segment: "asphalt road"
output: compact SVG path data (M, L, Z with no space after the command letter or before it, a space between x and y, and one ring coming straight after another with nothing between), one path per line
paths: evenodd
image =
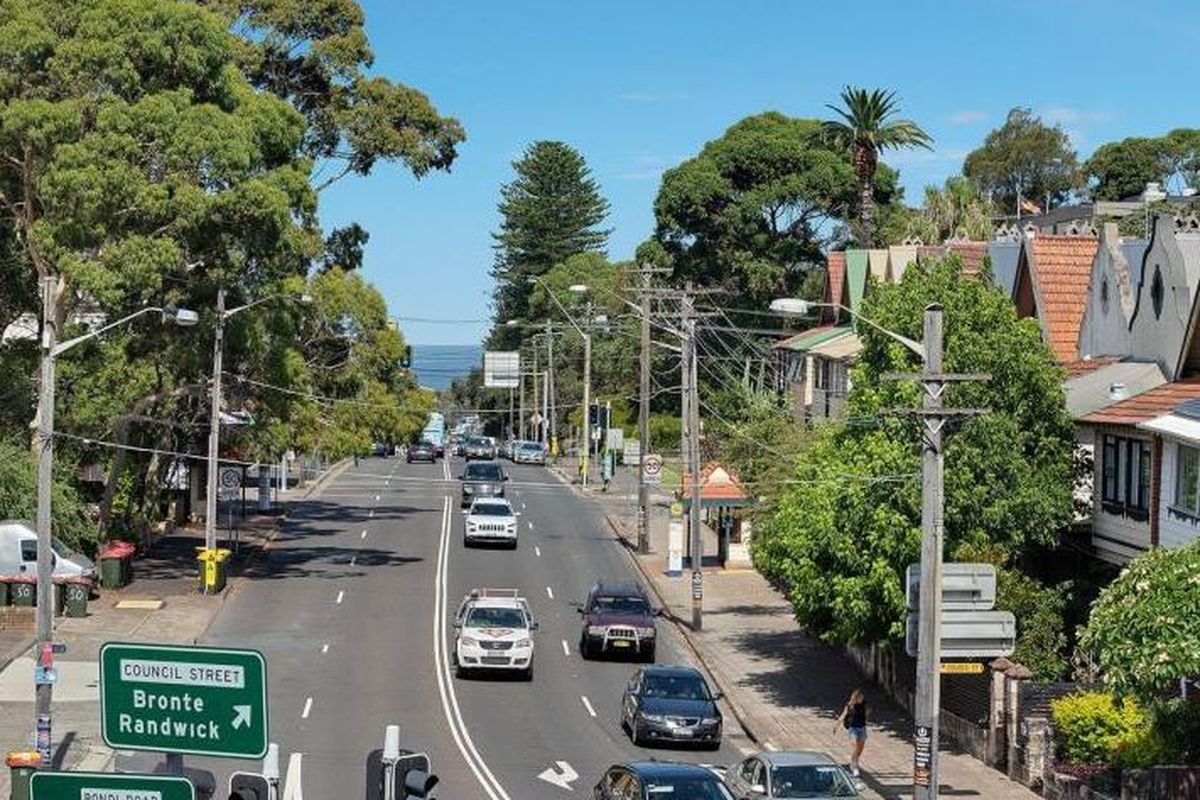
M603 770L614 761L650 757L727 764L738 760L747 744L727 713L725 746L718 752L633 747L619 725L621 691L636 664L581 660L577 651L580 623L577 608L596 579L632 577L634 566L592 502L580 498L544 468L510 465L509 497L521 514L518 550L464 548L456 480L462 462L406 465L402 460L373 458L345 471L313 499L293 505L281 539L227 602L205 643L260 648L268 660L271 737L284 753L302 752L305 796L311 800L365 797L364 765L369 751L382 746L384 726L400 724L402 747L428 752L441 782L437 795L448 800L548 800L573 794L538 777L544 770L578 772L573 791L587 793ZM477 586L522 588L541 626L535 638L535 677L531 683L501 678L454 679L440 647L451 642L448 623L464 593ZM668 622L659 621L658 663L689 663L686 648ZM223 785L228 769L254 767L226 761L208 764Z

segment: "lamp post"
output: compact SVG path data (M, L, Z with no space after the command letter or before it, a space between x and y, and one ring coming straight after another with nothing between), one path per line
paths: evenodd
M586 486L588 481L588 462L590 451L590 425L589 421L591 372L591 333L578 324L558 299L551 288L547 286L546 293L580 335L584 345L583 408L583 425L585 436L584 446L581 451L582 485ZM585 284L574 284L568 287L568 291L581 296L588 295L591 289ZM589 297L586 321L589 329L593 312L593 304ZM534 282L541 282L540 278L534 276L530 278Z
M230 317L266 302L278 299L293 299L304 304L312 303L310 295L273 294L232 309L225 309L225 289L219 287L217 297L216 322L211 389L210 425L208 446L205 518L205 548L210 551L216 548L216 521L218 453L220 422L220 403L222 379L224 324Z
M188 327L196 324L198 316L193 310L146 307L88 333L57 343L57 302L58 280L56 276L47 276L42 281L43 316L38 413L38 424L33 443L37 456L37 507L35 524L37 536L36 633L38 665L47 669L52 665L53 594L52 491L56 362L57 357L80 344L146 314L157 312L181 326ZM35 739L37 748L48 766L50 760L52 684L44 679L35 683Z

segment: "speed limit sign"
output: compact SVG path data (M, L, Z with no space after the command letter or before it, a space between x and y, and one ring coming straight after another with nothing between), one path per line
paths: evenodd
M241 472L241 468L237 467L221 467L219 475L218 484L221 489L228 490L232 490L240 488L242 481Z
M661 475L663 463L661 455L656 454L646 454L642 459L642 476L644 481L648 484L657 485L661 483Z

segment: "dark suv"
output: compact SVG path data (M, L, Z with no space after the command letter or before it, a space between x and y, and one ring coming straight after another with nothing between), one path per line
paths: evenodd
M472 462L467 464L460 478L461 482L461 490L460 507L468 507L474 499L482 497L505 497L505 488L504 484L508 479L501 466L495 462Z
M649 662L655 660L656 642L655 613L644 590L635 582L602 582L593 587L580 611L583 618L579 649L583 658L587 659L606 653L628 653Z

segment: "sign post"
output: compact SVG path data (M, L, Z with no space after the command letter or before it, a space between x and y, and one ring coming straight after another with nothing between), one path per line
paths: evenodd
M668 557L667 574L672 577L682 577L683 546L684 534L682 503L675 501L670 508L670 517L668 531Z
M663 461L661 455L648 453L641 460L642 474L644 482L649 485L661 485L662 474Z
M31 776L29 786L30 800L195 800L195 791L191 780L181 776L149 775L127 775L108 773L70 772L36 772Z
M106 745L120 749L252 759L261 759L268 751L268 732L265 661L258 651L148 644L106 643L100 650L101 732Z

